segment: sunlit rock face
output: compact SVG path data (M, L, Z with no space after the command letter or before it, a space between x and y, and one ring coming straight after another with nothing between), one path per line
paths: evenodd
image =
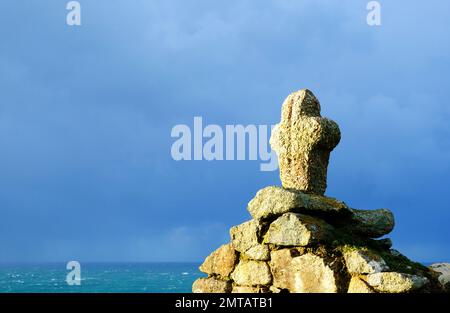
M211 254L199 268L208 276L193 283L193 292L276 293L284 292L297 293L374 293L449 292L450 263L435 264L428 268L410 260L393 248L390 238L376 239L391 232L395 225L393 213L387 209L363 210L352 208L340 200L325 196L327 167L330 153L340 140L340 132L336 123L320 116L320 104L310 90L303 89L288 96L283 105L282 118L271 138L272 148L278 153L282 186L268 186L256 192L247 207L252 219L230 228L230 243L222 246Z
M338 125L334 121L320 116L320 103L311 91L307 89L303 89L289 95L284 102L282 108L281 122L274 127L270 141L271 146L278 156L281 182L284 188L304 191L308 193L324 195L327 185L327 170L330 153L340 141L341 135Z

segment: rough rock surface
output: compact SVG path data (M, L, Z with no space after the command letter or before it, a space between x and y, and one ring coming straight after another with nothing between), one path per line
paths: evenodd
M435 263L430 266L430 268L434 271L438 273L438 279L440 283L444 290L450 292L450 263Z
M195 293L228 293L232 291L232 285L230 281L221 280L213 277L208 277L210 278L200 278L195 281L191 290Z
M349 287L347 292L350 293L375 293L375 291L369 287L365 281L358 277L352 277L350 281Z
M299 191L289 190L276 186L268 186L258 191L254 198L249 203L247 208L254 219L268 218L290 212L297 213L302 213L314 215L333 215L331 216L351 215L352 211L348 208L346 204L336 199L317 195L307 194Z
M218 275L222 277L228 277L234 269L236 262L237 264L238 257L236 252L230 243L229 244L223 245L206 258L205 262L200 266L200 270L205 273L213 275Z
M308 252L307 254L294 258L291 263L293 274L293 288L290 292L303 293L334 293L338 291L334 272L325 262L322 258Z
M332 227L321 220L307 215L291 213L286 213L271 223L271 224L265 236L264 242L280 246L306 246L330 240L332 233Z
M395 227L394 216L389 209L363 210L351 208L342 201L325 196L327 166L330 152L340 140L339 128L334 122L320 117L320 104L309 90L301 90L290 95L283 104L281 123L273 131L271 145L279 156L280 174L283 187L271 186L261 189L249 203L247 208L253 219L230 229L230 243L219 248L210 255L199 268L209 277L196 280L193 285L193 292L277 293L288 292L405 293L410 292L449 292L450 264L434 264L429 268L410 260L392 247L392 241L388 238L374 240L387 234Z
M270 286L269 288L269 292L274 293L281 293L282 291L282 290L274 286Z
M383 259L378 255L374 253L369 250L361 249L354 249L350 250L345 250L343 253L348 272L351 274L369 274L381 272L390 270L389 268Z
M264 285L269 285L272 281L272 276L269 267L266 262L257 261L251 260L241 260L234 271L231 275L231 279L232 278L236 284L245 286Z
M289 212L294 213L303 213L308 215L317 216L327 220L331 224L344 227L351 226L353 231L367 237L376 238L383 236L391 232L395 224L394 217L391 211L387 209L369 210L350 209L344 202L336 199L323 196L303 193L302 191L289 190L276 186L268 186L258 191L255 196L249 203L247 208L254 219L269 219Z
M285 249L278 250L272 251L271 256L270 266L273 276L273 286L277 288L281 289L294 290L294 283L292 265L292 259L297 255L296 250Z
M236 226L232 227L230 230L230 234L232 242L233 247L238 251L243 253L252 248L259 245L259 241L261 230L262 232L263 224L260 220L251 220Z
M278 156L280 172L280 177L283 187L321 195L324 194L326 187L327 170L330 153L340 141L340 131L338 125L331 120L321 117L320 112L320 103L311 91L307 89L303 89L289 95L284 102L282 108L281 122L273 129L270 141L271 146Z
M267 293L269 292L269 288L262 286L243 286L235 285L234 287L233 285L232 293Z
M389 209L367 210L358 210L352 209L353 213L351 217L351 222L349 223L355 232L356 232L371 238L377 238L385 235L391 232L395 226L395 222L393 213Z
M336 278L337 273L330 265L326 263L325 259L311 253L307 253L302 255L300 251L292 249L283 249L272 252L270 264L273 276L273 286L281 290L287 290L293 293L313 293L317 292L332 293L339 291L338 282Z
M245 251L244 255L248 258L250 259L257 260L265 261L269 260L270 254L270 250L268 246L264 244L258 244L249 249Z
M428 279L420 276L402 273L392 272L383 272L381 273L377 273L371 274L366 276L366 281L369 285L375 289L380 292L389 293L402 293L415 291L419 289L428 283Z

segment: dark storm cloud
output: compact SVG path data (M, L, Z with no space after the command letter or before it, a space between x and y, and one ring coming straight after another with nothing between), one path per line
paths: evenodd
M419 260L448 260L450 197L446 191L449 182L449 89L450 42L446 33L449 26L449 5L439 0L424 4L408 1L382 2L382 27L368 27L365 21L366 1L331 1L320 4L312 1L82 1L82 27L72 29L65 25L65 1L33 2L2 1L0 65L0 234L0 261L69 260L199 260L220 243L226 241L228 228L247 219L246 204L258 189L269 184L279 184L277 172L259 172L259 162L174 162L170 155L170 130L177 123L192 125L193 116L202 115L206 123L227 124L272 124L278 122L281 102L288 93L303 87L313 89L323 104L323 114L339 122L344 137L331 159L328 194L345 200L348 204L362 208L391 207L397 216L397 227L392 236L397 248Z

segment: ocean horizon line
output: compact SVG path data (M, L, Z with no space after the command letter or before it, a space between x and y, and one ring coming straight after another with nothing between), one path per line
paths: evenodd
M201 265L204 261L77 261L81 264L88 265L134 265L157 264L179 264L194 265L196 264ZM0 267L9 266L27 266L50 265L55 265L66 264L70 261L10 261L4 262L0 261ZM444 261L441 260L437 261L417 261L417 262L426 266L436 263L450 263L450 261Z

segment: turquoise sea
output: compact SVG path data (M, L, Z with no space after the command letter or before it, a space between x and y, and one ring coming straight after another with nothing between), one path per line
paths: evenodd
M46 293L50 292L63 293L75 293L79 292L96 293L102 292L109 293L115 292L130 293L190 293L192 284L198 277L206 277L198 269L200 263L81 263L81 285L69 286L66 281L66 277L69 272L64 263L52 263L50 264L0 264L0 293ZM427 266L432 263L422 263Z
M0 265L0 292L29 292L33 293L40 292L87 292L91 293L102 292L115 292L164 293L191 292L191 287L194 280L205 275L198 270L199 263L81 263L81 285L69 286L66 282L66 276L69 271L64 263L53 263L51 264L4 264Z

